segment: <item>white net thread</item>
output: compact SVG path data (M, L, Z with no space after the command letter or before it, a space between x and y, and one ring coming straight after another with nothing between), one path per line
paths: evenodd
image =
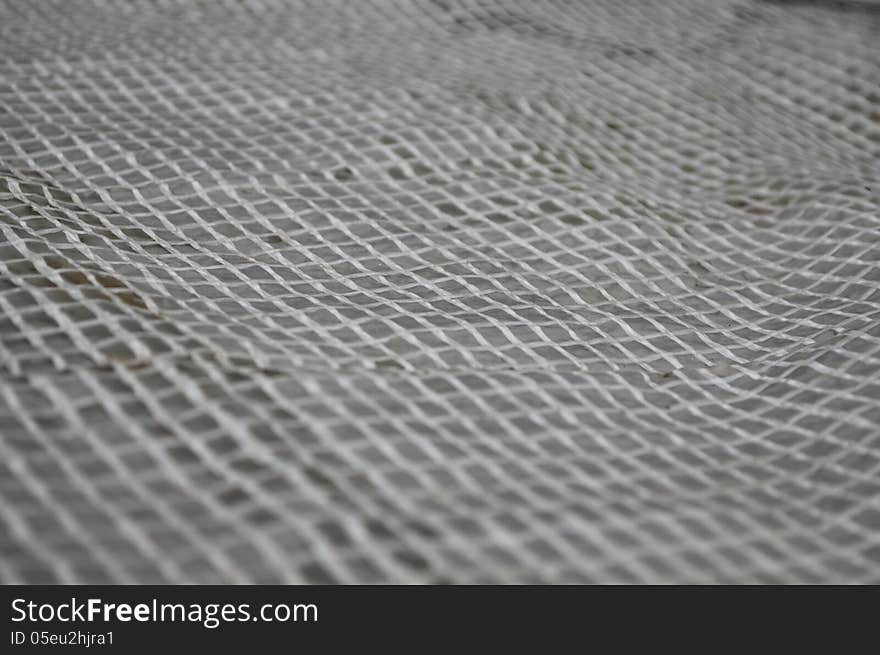
M873 2L650 1L102 2L0 1L0 582L82 583L880 582L880 4Z

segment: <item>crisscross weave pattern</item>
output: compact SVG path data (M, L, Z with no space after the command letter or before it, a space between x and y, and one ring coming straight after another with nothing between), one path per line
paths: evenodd
M20 0L0 4L0 580L9 582L880 582L880 4L869 2L650 1L107 2Z

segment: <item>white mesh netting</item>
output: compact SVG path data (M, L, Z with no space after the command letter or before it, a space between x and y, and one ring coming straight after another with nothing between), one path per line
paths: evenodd
M138 2L20 2L0 4L0 580L9 582L879 582L880 565L880 4L869 2L652 1Z

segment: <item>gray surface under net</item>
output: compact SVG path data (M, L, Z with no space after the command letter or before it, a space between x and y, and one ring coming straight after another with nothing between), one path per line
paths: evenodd
M652 2L316 2L3 2L0 6L0 576L2 582L880 582L880 4L667 0Z

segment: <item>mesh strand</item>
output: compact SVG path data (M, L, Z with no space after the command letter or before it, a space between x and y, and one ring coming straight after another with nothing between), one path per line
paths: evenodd
M880 582L880 4L837 3L663 0L654 2L31 2L0 3L0 579L4 582Z

